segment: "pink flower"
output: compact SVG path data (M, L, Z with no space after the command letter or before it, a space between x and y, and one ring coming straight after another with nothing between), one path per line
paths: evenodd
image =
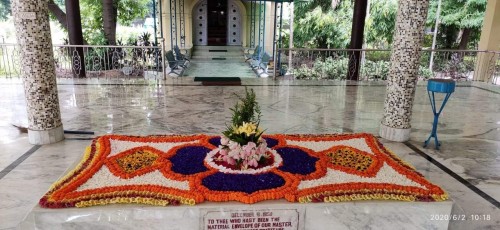
M235 159L240 159L239 153L240 155L240 150L236 149L237 150L231 150L228 152L228 156Z
M246 145L242 146L237 142L231 140L224 136L221 136L221 145L219 145L219 149L220 159L226 162L231 165L239 165L240 170L245 170L251 167L255 168L259 167L259 161L264 157L269 158L267 151L267 144L265 139L260 139L258 143L252 142L248 142Z
M243 149L247 152L249 152L253 149L257 147L255 143L253 142L248 142L247 145L243 146Z
M238 153L240 154L238 155L240 159L246 159L246 152L242 150Z
M255 153L256 144L253 142L248 142L247 145L243 146L242 150L244 151L240 154L242 158L249 158L249 157L254 155Z
M221 136L221 141L220 139L221 145L223 145L227 146L228 145L230 140L225 136Z
M265 140L263 140L262 143L259 144L258 148L258 152L263 153L265 153L267 150L267 144Z
M228 149L227 148L223 148L219 147L219 151L220 155L224 156L228 155Z
M225 156L224 158L226 159L224 159L228 164L232 165L235 165L236 163L235 159L234 159L231 157Z
M234 150L238 148L238 149L241 148L239 144L239 143L233 141L229 141L228 146L231 150Z
M254 158L248 162L249 167L250 166L257 167L258 165L258 163L256 159Z

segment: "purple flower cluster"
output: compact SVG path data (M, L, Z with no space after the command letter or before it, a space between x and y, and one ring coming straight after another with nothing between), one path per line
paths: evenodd
M316 171L316 163L319 159L310 155L304 151L300 149L291 147L284 147L276 149L276 150L283 160L283 165L278 169L283 171L292 173L297 174L306 175L312 173Z
M215 146L215 147L219 147L220 144L221 146L221 137L219 136L215 137L209 139L209 143Z
M276 139L267 137L263 137L266 141L267 142L267 146L268 148L272 148L277 145L278 145L279 142Z
M211 151L211 150L203 146L186 146L178 149L176 154L169 159L172 164L171 170L177 173L185 175L190 175L198 173L207 171L207 169L204 165L204 158L206 157L207 153Z

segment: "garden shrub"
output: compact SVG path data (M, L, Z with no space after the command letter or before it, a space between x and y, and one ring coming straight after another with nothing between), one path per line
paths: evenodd
M296 79L319 79L342 80L346 78L348 71L348 58L341 57L335 59L331 57L327 57L324 61L318 58L314 63L309 65L303 64L298 68L293 70L293 73ZM369 78L367 79L381 80L385 80L388 78L390 67L390 62L386 61L373 61L366 59L360 70L360 79ZM420 65L418 75L419 76L425 79L429 79L433 76L433 72L426 67Z

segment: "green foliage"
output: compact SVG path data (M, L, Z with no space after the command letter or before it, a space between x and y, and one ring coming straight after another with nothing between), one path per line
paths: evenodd
M317 48L346 48L349 46L352 23L353 9L354 5L353 1L339 0L317 0L295 5L295 20L294 43L296 47ZM397 0L370 0L370 12L365 29L365 34L369 47L380 48L388 48L392 42L397 12ZM332 8L333 4L337 7Z
M6 20L11 14L11 11L10 0L0 0L0 21Z
M128 26L132 23L132 21L138 18L143 18L148 14L150 10L149 8L149 4L152 0L117 0L118 2L118 21L121 25Z
M367 56L365 56L367 60L374 61L388 61L390 60L391 52L389 51L371 51L364 54Z
M367 59L363 65L361 69L361 74L366 77L366 76L370 79L377 79L386 80L389 74L390 65L388 61L372 61Z
M239 98L240 102L237 102L235 106L230 110L233 112L232 121L232 126L239 126L243 125L243 121L247 123L251 122L255 124L260 124L261 113L260 108L256 100L256 95L252 88L250 91L245 87L245 98L242 97L236 94L235 95Z
M222 133L231 140L237 142L241 145L245 145L250 142L258 143L259 138L263 133L263 131L258 132L248 135L245 133L237 133L236 130L240 127L244 125L244 123L251 123L255 124L257 130L260 123L261 116L261 112L260 107L257 102L255 93L252 88L249 90L245 87L245 96L244 98L239 95L235 94L239 100L234 107L230 109L232 112L232 118L231 125L227 127L226 131Z
M330 80L344 80L348 71L348 58L342 57L334 59L331 57L327 57L324 61L319 59L317 60L311 65L304 64L293 71L294 76L296 79L313 80L329 79ZM373 80L387 80L390 68L390 62L382 60L374 61L367 59L362 65L360 71L361 78L367 78ZM421 65L419 68L418 76L422 78L427 79L433 76L433 74L428 68ZM455 68L463 68L457 65L457 67L453 66ZM449 70L452 67L446 66ZM464 71L456 73L466 72Z
M345 48L349 46L352 21L353 1L341 0L316 0L303 3L295 2L294 41L295 47L314 48ZM464 29L471 29L470 38L465 40L473 44L478 42L486 6L487 0L442 0L441 22L438 35L438 48L444 49L449 48L456 48L461 39L459 35ZM370 0L370 11L365 30L365 34L368 47L375 48L389 48L392 43L393 36L397 14L398 0ZM427 21L427 28L434 28L438 0L430 0L430 4L429 15ZM430 47L432 42L432 35L427 35L423 46ZM289 39L285 35L285 39Z
M437 43L437 47L442 49L457 48L459 40L458 37L461 30L466 29L471 29L471 43L473 44L478 42L485 13L487 0L442 0L440 18L440 25L438 30ZM429 14L427 20L428 27L434 27L439 0L431 0L430 3ZM430 46L430 42L427 42L426 46Z
M306 64L302 64L301 67L298 68L293 70L293 74L296 79L303 79L308 80L313 79L317 79L319 78L319 74L315 69L308 67Z
M310 67L304 63L299 69L295 69L293 73L296 79L321 79L340 80L344 79L347 75L348 69L348 59L344 57L339 57L335 59L333 57L329 57L323 60L318 58Z
M368 17L367 23L365 31L367 43L372 43L371 47L386 48L392 43L395 26L397 11L398 4L396 0L370 0L370 17Z
M139 40L142 46L150 46L151 44L151 34L147 32L145 32L139 36Z
M312 1L308 3L296 4L295 12L294 35L294 44L296 47L317 48L347 48L350 42L350 37L352 18L353 13L351 1L342 1L335 10L331 8L331 1L322 1Z
M442 0L440 18L440 22L444 25L453 25L459 28L475 28L480 29L482 25L483 20L486 7L487 0ZM435 23L438 0L431 0L430 3L429 13L427 23L432 25Z
M424 79L428 79L432 77L433 76L433 72L428 68L423 66L419 66L419 69L418 76L424 78Z
M314 65L314 69L319 75L319 79L338 79L340 80L345 79L346 75L347 77L348 67L348 59L343 57L342 57L335 59L331 57L329 57L324 60L325 61L317 60Z
M80 3L82 22L82 27L84 38L89 44L96 45L103 45L107 44L103 31L102 2L101 0L81 0ZM131 24L134 19L145 17L149 12L148 4L151 0L115 0L117 5L118 13L117 20L119 24L127 26Z

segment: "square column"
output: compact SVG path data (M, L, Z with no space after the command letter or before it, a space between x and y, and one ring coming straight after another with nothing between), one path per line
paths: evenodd
M500 45L500 1L496 0L488 0L484 19L479 43L478 50L499 51ZM487 81L490 77L492 73L491 72L490 66L495 64L498 56L493 53L478 53L478 59L475 68L473 79L477 81Z
M29 142L32 144L48 144L60 141L64 139L64 134L60 112L53 54L48 13L48 2L36 0L12 0L12 10L16 31L17 41L20 46L21 56L21 72L27 104Z
M393 141L403 142L409 140L411 127L410 124L417 80L417 76L425 26L429 4L429 0L416 0L410 1L404 0L400 0L397 15L392 52L390 62L391 64L386 89L387 93L384 105L384 113L381 124L380 131L380 137Z

